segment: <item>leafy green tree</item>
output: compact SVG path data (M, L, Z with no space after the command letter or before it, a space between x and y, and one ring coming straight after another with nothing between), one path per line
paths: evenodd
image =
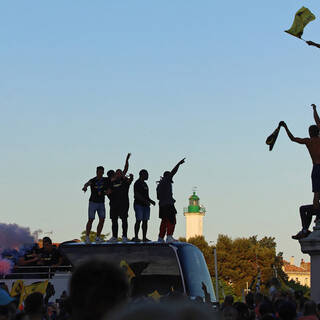
M191 238L187 241L197 246L202 252L206 260L211 277L214 279L215 275L214 270L214 262L213 249L216 247L218 264L219 287L221 287L219 296L223 299L223 291L226 294L234 294L237 298L241 297L243 290L251 285L251 290L255 290L259 274L261 278L261 290L264 291L269 280L277 274L283 274L282 268L283 262L281 255L277 256L275 239L272 237L264 237L259 240L256 235L246 238L240 238L232 239L226 235L219 235L215 246L208 244L204 237L199 237ZM181 240L186 240L182 238Z
M90 233L89 237L91 242L94 242L96 238L97 234L96 232L92 231L90 231ZM86 231L83 231L81 234L80 240L84 242L86 238ZM109 233L105 234L101 234L100 237L102 240L106 241L108 236L109 236Z

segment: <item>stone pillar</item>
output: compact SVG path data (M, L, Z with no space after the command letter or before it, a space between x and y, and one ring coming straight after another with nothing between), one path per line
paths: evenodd
M310 255L311 263L311 299L317 303L320 303L320 219L317 219L316 226L312 229L314 230L308 237L304 238L299 241L301 246L301 251Z

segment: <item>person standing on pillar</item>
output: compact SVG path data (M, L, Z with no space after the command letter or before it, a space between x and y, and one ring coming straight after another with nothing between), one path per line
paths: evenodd
M300 207L300 213L302 224L302 230L292 237L294 239L301 239L306 237L311 233L308 229L312 219L312 215L318 215L320 212L320 206L319 202L320 198L320 145L319 128L315 125L311 125L309 128L309 134L310 138L302 138L294 137L288 128L285 122L281 121L280 124L285 129L288 136L290 140L297 143L302 144L306 146L308 150L313 163L313 167L311 175L312 185L312 191L314 194L313 201L313 205L304 206ZM316 113L315 106L314 108Z
M161 220L158 242L164 242L164 238L167 233L166 243L177 241L173 237L176 221L176 215L177 211L174 205L175 201L173 197L172 189L173 177L177 172L180 166L185 162L185 157L170 171L164 172L163 176L159 182L157 186L157 197L159 201L159 217Z
M142 222L143 242L148 242L150 241L147 237L148 220L150 219L150 204L155 205L155 201L151 200L149 196L149 191L148 186L145 181L147 181L149 176L147 170L143 169L139 172L139 179L135 182L134 187L134 207L136 219L135 228L134 226L135 237L131 240L137 242L141 242L138 236L141 222Z
M131 155L130 152L127 156L125 166L123 172L121 169L117 169L113 175L109 170L109 179L111 188L111 192L108 196L110 201L110 218L112 221L112 236L109 240L109 242L117 242L118 238L118 218L122 219L122 242L128 242L127 234L128 226L127 217L128 219L129 203L129 198L128 194L130 186L133 180L133 175L131 174L127 178L126 174L129 168L129 160Z
M105 217L105 194L111 193L108 187L107 180L104 176L103 178L104 172L104 167L98 166L96 170L96 177L92 178L86 183L82 189L85 193L90 185L91 193L89 200L88 213L88 221L86 225L86 239L85 241L87 244L90 243L90 233L92 226L92 224L95 218L95 213L97 212L99 218L99 222L97 228L97 232L95 242L101 242L102 240L100 237L104 225Z

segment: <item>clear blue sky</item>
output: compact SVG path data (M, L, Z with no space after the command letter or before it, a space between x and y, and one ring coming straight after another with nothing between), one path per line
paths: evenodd
M182 213L193 186L197 186L202 203L207 209L204 228L206 239L215 241L219 233L235 237L255 235L276 237L279 251L302 258L298 244L290 237L300 229L299 205L311 202L311 162L304 147L290 142L282 131L273 152L269 152L264 142L280 120L285 120L296 136L306 136L308 126L313 122L310 103L320 103L319 83L320 51L283 32L291 26L295 12L304 4L319 18L306 26L304 38L320 42L320 6L318 1L233 1L215 2L210 0L196 1L171 0L153 1L77 1L9 1L0 3L0 103L1 107L0 130L1 157L0 162L1 221L53 232L53 240L62 241L78 237L86 224L88 195L81 192L82 184L95 175L96 165L104 165L106 169L122 167L127 152L132 152L130 170L136 177L141 167L150 171L149 184L151 195L155 199L155 184L164 170L170 170L183 156L188 159L175 178L174 191L178 210L176 236L184 236L185 222ZM153 208L150 224L150 238L157 238L159 222L157 208ZM134 211L130 209L129 236L133 236ZM110 232L110 222L107 218L104 232Z

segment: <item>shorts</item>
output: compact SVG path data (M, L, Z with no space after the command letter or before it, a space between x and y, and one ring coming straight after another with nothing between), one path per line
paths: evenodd
M135 212L136 220L141 221L146 221L150 219L150 207L148 206L144 206L136 204L135 203L134 208Z
M114 207L110 206L110 219L125 218L129 217L128 216L129 207Z
M175 223L176 219L175 216L177 212L175 207L172 203L171 205L159 206L159 218L164 219L168 219L171 223Z
M320 164L314 164L313 167L311 176L312 184L312 192L316 193L320 192Z
M101 203L89 201L88 213L88 217L90 220L94 220L95 218L95 213L97 212L100 219L105 219L106 212L105 209L105 203L101 202Z

